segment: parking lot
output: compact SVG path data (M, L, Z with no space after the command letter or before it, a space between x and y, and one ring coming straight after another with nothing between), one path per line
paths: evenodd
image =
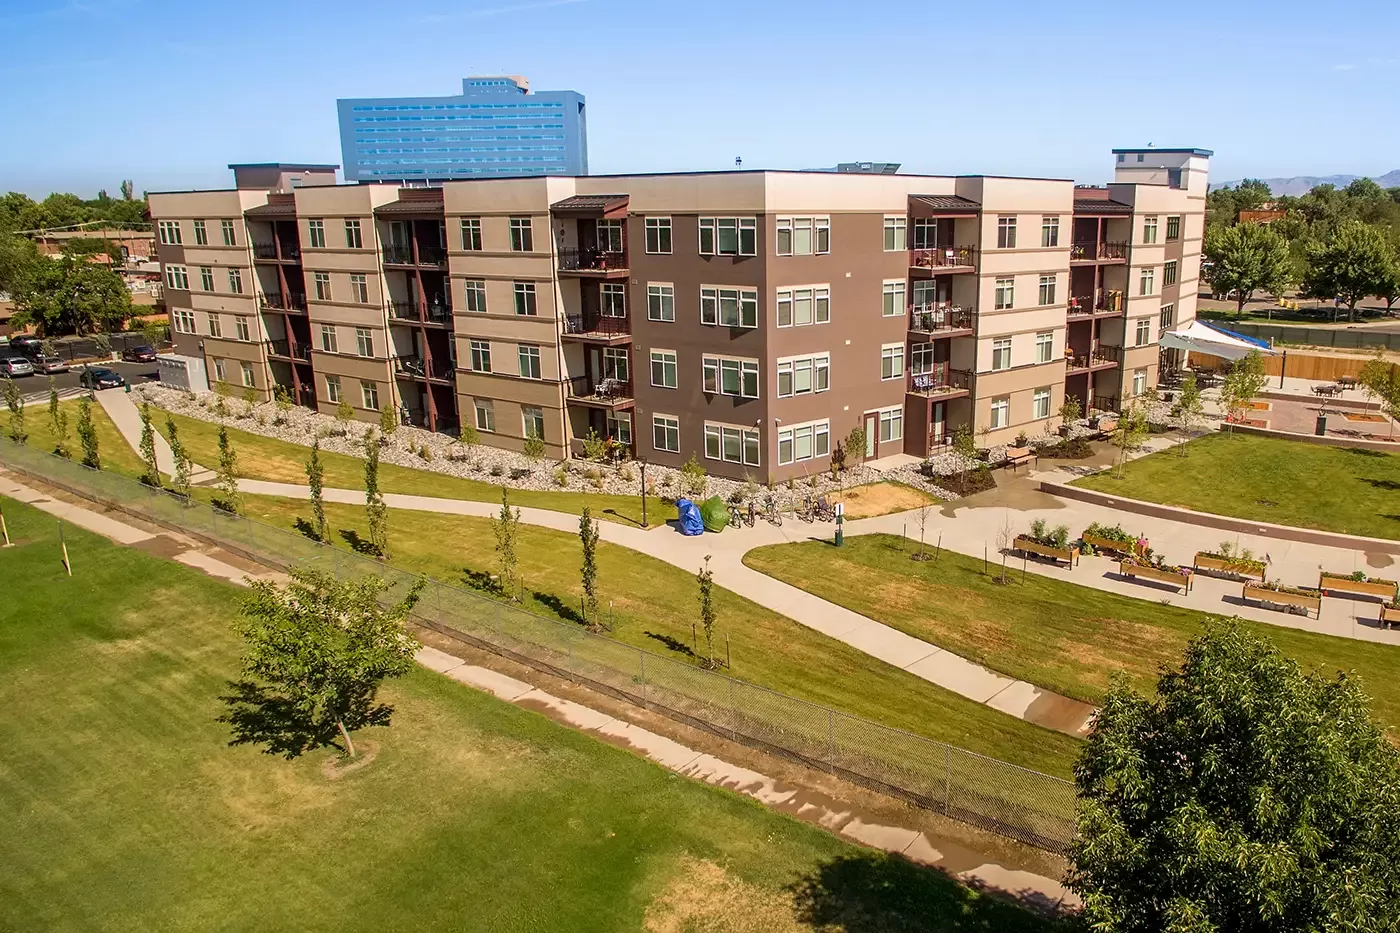
M157 380L159 374L155 363L145 363L106 362L92 365L109 368L119 373L131 384ZM49 376L37 373L33 376L17 377L16 381L28 403L47 401L49 388ZM73 398L83 393L79 383L82 364L77 364L65 373L53 374L52 378L61 398Z

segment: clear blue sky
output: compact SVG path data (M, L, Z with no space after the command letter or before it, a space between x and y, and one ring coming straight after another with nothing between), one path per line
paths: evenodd
M1114 146L1197 146L1216 150L1213 178L1339 173L1380 174L1399 167L1400 5L1393 1L1169 4L1070 2L844 2L764 0L719 4L650 0L153 0L0 0L0 32L7 55L0 59L0 190L93 192L130 176L139 191L227 185L226 163L242 161L340 161L334 101L339 97L452 94L469 73L524 73L538 89L578 89L589 101L590 167L596 172L725 169L741 154L745 167L803 168L859 159L894 160L915 172L1030 174L1103 182Z

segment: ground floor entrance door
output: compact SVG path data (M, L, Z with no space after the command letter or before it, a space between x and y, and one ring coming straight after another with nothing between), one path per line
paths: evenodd
M868 459L876 458L879 423L878 413L865 413L864 420L865 444L864 456Z
M946 402L934 402L930 430L930 448L943 445L946 434Z

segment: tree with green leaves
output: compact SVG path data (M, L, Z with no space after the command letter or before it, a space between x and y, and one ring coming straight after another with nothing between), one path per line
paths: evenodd
M1331 237L1308 250L1309 268L1303 284L1307 294L1318 299L1338 299L1348 307L1348 320L1354 320L1357 303L1367 296L1379 293L1385 288L1392 260L1390 249L1380 229L1357 220L1347 220L1340 223Z
M342 394L336 408L335 417L340 425L340 432L341 436L348 436L350 425L355 416L353 408L346 397Z
M977 448L970 427L965 424L957 427L954 431L951 447L953 452L958 455L958 473L961 482L964 478L969 464L975 464L978 460Z
M324 478L324 469L319 456L319 438L315 438L312 445L310 457L305 466L305 470L308 480L309 495L312 511L314 532L317 540L325 543L328 539L328 529L323 500Z
M492 527L496 542L495 548L500 572L500 587L502 592L515 599L517 590L516 581L518 559L516 551L516 545L521 516L519 508L512 510L508 502L508 488L502 485L501 499L502 505L498 516L492 519Z
M69 428L68 415L60 406L55 380L50 376L49 387L48 410L51 433L55 440L54 453L66 459L71 458L71 451L69 447Z
M380 462L380 445L372 428L368 428L365 433L363 443L365 454L364 476L366 503L366 512L371 546L379 557L387 560L390 556L387 529L387 508L378 481L378 473Z
M1062 426L1069 427L1075 425L1083 416L1083 406L1078 396L1067 392L1058 412Z
M241 511L241 498L238 487L237 468L237 454L229 436L226 426L220 425L218 436L218 445L219 455L216 484L222 493L222 498L215 501L215 505L228 512L238 515Z
M274 421L278 424L284 424L293 405L289 390L283 385L279 383L274 386L273 399L277 414Z
M174 468L171 481L171 488L179 495L188 499L191 493L191 484L192 462L189 454L179 436L176 424L168 413L166 423L166 434L171 451Z
M3 393L6 405L9 411L7 434L11 441L20 444L26 443L27 437L24 421L24 410L25 404L23 396L14 380L6 376Z
M144 401L139 410L142 428L139 446L139 450L145 469L141 481L150 486L159 488L162 484L161 476L158 464L155 437L156 433L152 422L149 403Z
M391 401L386 401L379 411L379 422L381 434L385 444L397 430L400 424L398 413Z
M18 326L35 325L46 335L69 333L85 334L100 330L118 331L132 315L131 295L120 276L109 268L83 260L57 259L32 264L23 275L19 291L11 294L18 308L11 322Z
M864 427L858 424L850 430L845 440L846 460L856 466L861 465L864 461L868 440Z
M377 702L377 691L384 680L401 676L412 670L418 644L406 630L406 620L422 594L423 582L419 580L402 599L389 605L385 597L392 585L376 576L345 582L321 571L292 568L289 582L253 581L241 608L239 631L246 645L242 668L250 679L238 684L238 693L228 699L233 709L223 718L234 725L236 742L259 742L289 758L333 743L337 734L344 742L347 755L356 755L351 733L367 725L389 725L392 708Z
M99 440L92 418L91 407L92 403L90 397L84 396L79 400L79 415L76 429L83 453L82 464L93 469L100 469L101 465L99 449Z
M579 525L579 534L582 555L581 580L584 597L584 611L585 621L591 628L598 629L602 628L597 591L597 572L596 553L599 536L598 521L592 518L590 509L585 506L582 510Z
M543 460L547 452L544 440L535 431L531 430L526 434L522 454L533 463L537 464Z
M706 554L703 565L696 575L698 587L699 621L707 643L707 666L713 668L715 664L713 649L713 630L718 616L714 605L713 576L709 566L711 556Z
M479 440L477 428L472 423L466 423L461 425L458 438L459 443L464 447L469 449L477 444Z
M1286 290L1292 269L1287 241L1268 226L1255 223L1244 223L1214 228L1206 237L1204 250L1206 258L1212 263L1211 287L1223 295L1234 291L1238 310L1242 314L1246 304L1259 289L1279 294Z
M1140 399L1135 399L1119 414L1113 436L1113 442L1117 450L1117 477L1122 478L1128 451L1141 443L1148 435L1147 407Z
M1355 675L1307 673L1266 639L1235 622L1214 621L1188 645L1181 668L1163 673L1153 697L1142 696L1116 675L1074 771L1080 810L1068 885L1082 898L1087 929L1115 933L1158 933L1390 931L1400 913L1400 754L1368 713L1368 699Z
M1186 457L1188 452L1187 440L1194 425L1204 417L1204 404L1195 372L1187 371L1182 378L1179 394L1172 412L1177 420L1182 442L1178 445L1179 456Z
M1393 437L1395 420L1400 417L1400 368L1385 359L1379 350L1376 355L1363 366L1358 376L1358 383L1371 395L1377 398L1383 411L1391 421L1390 433Z
M1258 350L1251 350L1246 356L1236 361L1230 368L1223 380L1221 390L1221 401L1226 410L1228 423L1232 423L1242 417L1245 409L1264 389L1268 380L1262 356Z

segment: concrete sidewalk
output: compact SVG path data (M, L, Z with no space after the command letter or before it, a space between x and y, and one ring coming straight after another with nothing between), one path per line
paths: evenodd
M142 424L139 410L125 389L108 389L95 392L97 401L130 446L139 454L142 434ZM174 476L175 466L173 453L167 440L157 428L154 438L157 466L161 473L168 476ZM191 464L190 484L198 485L212 481L215 477L213 471L196 464Z

